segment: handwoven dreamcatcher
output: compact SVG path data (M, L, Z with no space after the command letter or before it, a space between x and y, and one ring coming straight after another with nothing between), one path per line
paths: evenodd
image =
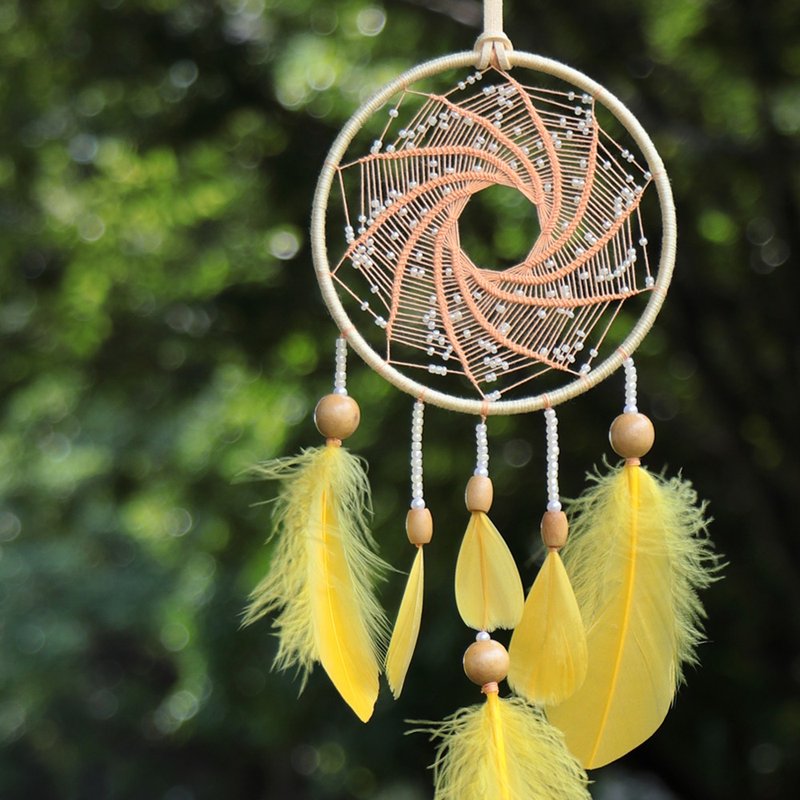
M282 480L275 519L278 536L270 572L253 593L246 622L271 614L280 640L276 666L309 669L319 661L342 697L364 723L371 717L383 672L395 697L401 692L419 633L424 591L424 547L432 540L433 520L424 500L422 433L426 403L476 417L476 463L465 489L469 518L453 574L458 612L475 636L464 657L465 671L487 700L430 729L439 746L435 762L436 797L462 800L588 797L585 769L609 764L648 738L662 724L686 664L693 662L703 612L696 591L712 581L715 561L704 532L703 509L689 483L652 474L639 464L655 440L652 423L636 406L636 372L631 356L651 326L668 290L674 259L676 229L670 188L664 167L647 134L620 101L588 77L555 61L514 51L502 31L501 2L486 1L485 31L472 51L418 65L388 85L356 112L335 141L321 171L312 216L313 259L324 299L339 329L333 392L318 403L314 419L326 445L258 468L262 476ZM414 399L411 415L411 501L405 528L416 551L396 621L390 627L372 591L375 578L383 569L369 530L369 488L361 462L341 445L359 424L359 408L346 389L347 344L376 372ZM544 417L547 476L541 532L547 554L527 597L514 560L489 516L493 493L489 470L488 428L492 416L541 411ZM621 465L592 475L588 491L564 512L559 498L557 406L596 385L621 367L625 376L624 409L611 425L610 440ZM477 193L497 185L515 191L537 213L538 235L522 261L507 267L476 263L463 248L463 212ZM490 635L497 628L514 630L508 650ZM507 678L512 694L502 698L499 684Z

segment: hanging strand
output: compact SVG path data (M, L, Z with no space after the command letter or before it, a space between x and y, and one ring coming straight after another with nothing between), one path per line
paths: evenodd
M477 451L476 460L476 467L474 471L474 476L488 477L489 473L488 469L489 463L488 441L487 426L485 422L480 422L476 427L476 447Z
M633 414L638 413L637 400L637 371L633 359L629 357L623 363L625 375L625 399L624 412Z
M502 0L484 0L484 31L478 38L475 45L475 49L478 54L477 68L481 70L486 69L493 62L503 70L507 71L511 69L509 54L513 48L510 40L503 30L503 5Z
M423 485L422 433L423 427L424 403L418 400L414 405L412 415L410 464L411 468L411 492L412 496L411 509L424 509L425 505Z
M347 344L346 340L342 335L336 339L335 354L335 365L334 394L346 396L348 393L346 387L346 376Z
M547 408L544 413L546 428L546 444L547 452L546 456L547 470L547 490L548 502L547 507L548 511L561 511L558 475L558 458L559 454L558 437L558 421L555 410L551 408Z

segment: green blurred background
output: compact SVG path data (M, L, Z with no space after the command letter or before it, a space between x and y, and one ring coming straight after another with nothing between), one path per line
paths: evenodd
M426 493L438 525L428 562L428 603L418 652L402 698L394 703L384 688L370 726L361 726L318 670L301 696L291 675L269 673L275 646L268 624L237 630L246 595L269 564L267 486L232 481L249 464L319 442L310 418L314 403L330 387L334 333L312 276L307 227L316 174L339 127L368 93L417 61L470 47L482 24L476 0L0 0L0 799L97 800L313 799L416 800L430 797L431 746L423 736L404 736L406 719L438 719L479 698L461 673L460 656L470 638L457 617L450 588L454 556L466 520L460 496L472 462L472 420L430 409L426 418ZM683 471L710 502L714 538L729 562L724 579L706 593L708 642L662 729L623 761L593 774L596 799L795 798L800 774L800 572L797 537L800 491L796 258L800 250L800 30L796 0L601 0L597 3L506 0L506 27L517 47L570 62L619 94L651 132L673 179L681 227L675 287L639 358L642 409L655 419L659 439L648 464ZM369 460L376 507L375 530L385 558L404 570L413 556L402 529L408 501L407 452L411 403L353 359L350 386L365 420L351 445ZM541 416L533 415L491 423L496 520L531 581L536 525L544 503ZM578 494L586 471L606 453L606 426L620 406L622 379L617 377L561 410L563 494ZM396 574L382 588L382 600L393 615L403 586Z

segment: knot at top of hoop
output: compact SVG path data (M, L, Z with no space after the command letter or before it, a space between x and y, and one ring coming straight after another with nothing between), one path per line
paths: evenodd
M493 65L507 72L512 66L509 54L513 49L513 45L507 35L502 31L488 31L483 33L477 38L474 49L478 55L477 68L481 70Z

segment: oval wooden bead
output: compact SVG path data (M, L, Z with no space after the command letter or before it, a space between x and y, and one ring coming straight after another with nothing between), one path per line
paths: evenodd
M360 410L356 401L347 395L329 394L320 399L314 413L314 422L321 435L328 439L337 439L344 440L355 432L360 422Z
M646 415L639 413L622 413L612 422L609 432L609 441L614 451L623 458L639 458L645 455L653 446L655 435L653 424Z
M493 682L498 683L507 677L509 666L509 656L507 650L501 643L494 640L490 639L483 641L476 641L468 647L464 655L463 664L466 675L472 682L480 686Z
M465 493L465 501L467 509L471 512L476 511L488 512L491 507L493 499L493 487L491 479L485 476L473 475L468 481Z
M540 531L543 542L549 548L561 549L566 543L568 535L568 521L566 515L563 511L553 511L549 510L544 513L541 522Z
M413 508L408 511L406 519L406 531L409 541L415 545L423 545L431 542L433 531L433 522L431 513L428 508Z

